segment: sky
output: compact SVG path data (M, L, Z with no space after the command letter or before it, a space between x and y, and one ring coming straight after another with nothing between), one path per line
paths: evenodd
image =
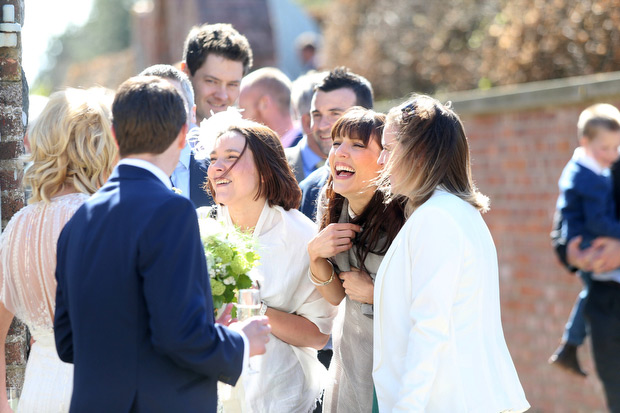
M32 85L38 73L44 66L46 62L45 52L49 41L52 37L63 33L70 24L80 25L86 22L92 6L93 0L25 0L25 20L22 29L22 65L29 83Z

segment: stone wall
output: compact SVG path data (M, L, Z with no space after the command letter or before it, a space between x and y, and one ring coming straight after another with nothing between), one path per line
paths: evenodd
M24 107L24 94L27 106L27 88L24 84L23 73L21 66L21 35L17 34L17 47L0 47L0 180L1 220L3 229L14 213L24 206L24 193L21 187L21 178L22 170L18 158L23 152L23 142L25 115L28 111ZM6 342L7 382L7 386L21 387L26 359L27 345L27 331L24 325L16 320L11 327ZM16 22L23 25L24 19L24 0L3 0L0 5L10 4L14 5Z

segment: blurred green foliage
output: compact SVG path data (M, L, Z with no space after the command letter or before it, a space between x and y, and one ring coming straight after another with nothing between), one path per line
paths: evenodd
M57 87L62 84L67 70L71 63L85 61L101 55L126 49L130 44L131 38L130 9L136 0L94 0L92 11L86 24L78 27L71 26L61 35L52 39L48 45L47 54L50 61L48 67L43 69L34 82L32 89L33 93L48 95Z

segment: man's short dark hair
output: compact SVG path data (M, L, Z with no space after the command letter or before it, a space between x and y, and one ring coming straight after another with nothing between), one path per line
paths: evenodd
M188 106L188 113L194 105L194 91L191 82L186 74L173 66L166 64L158 64L148 67L138 74L138 76L156 76L178 82L183 92L183 96L185 99Z
M356 102L355 106L360 106L369 109L373 109L373 91L370 82L365 78L350 71L345 67L337 67L328 73L323 80L324 81L318 83L315 89L325 92L329 92L343 88L349 88L356 94Z
M234 29L232 25L219 23L217 24L204 24L200 26L194 26L190 31L185 42L183 54L183 59L186 63L191 75L194 76L197 70L203 65L206 60L208 55L212 53L233 61L241 62L243 66L243 75L248 73L253 63L253 56L251 48L247 38Z
M142 153L161 154L169 147L176 138L187 120L185 107L183 99L171 83L159 77L147 76L137 76L129 79L120 85L116 93L112 107L114 132L119 146L120 157L125 157L129 155Z

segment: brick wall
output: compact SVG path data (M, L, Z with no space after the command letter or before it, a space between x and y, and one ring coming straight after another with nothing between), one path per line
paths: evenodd
M605 76L594 76L547 82L497 89L484 93L478 92L462 93L440 96L442 100L452 99L457 112L461 115L470 141L474 176L480 190L491 198L491 211L484 216L495 240L499 260L503 324L505 336L533 412L605 412L602 389L594 370L589 342L579 352L583 367L590 373L586 380L547 365L547 360L557 346L574 301L581 287L579 280L558 264L550 244L549 234L557 195L557 182L561 172L576 146L576 121L581 110L596 101L620 105L620 73Z
M23 152L23 139L24 129L22 113L23 109L21 57L21 38L18 34L17 47L0 47L0 192L2 228L4 228L9 219L24 205L24 193L20 186L21 180L21 168L16 160ZM21 387L26 359L26 340L27 332L25 326L15 320L9 332L6 342L7 386ZM0 5L11 4L15 6L15 18L18 23L23 24L24 0L4 0Z

